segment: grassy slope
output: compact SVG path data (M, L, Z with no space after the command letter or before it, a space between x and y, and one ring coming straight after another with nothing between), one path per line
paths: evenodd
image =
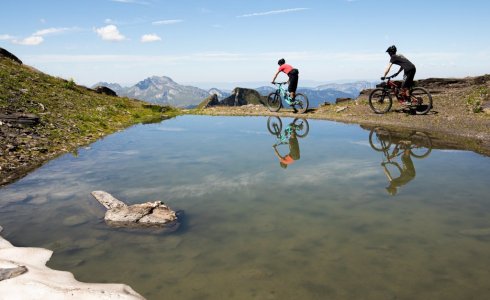
M14 129L3 127L4 134L0 143L0 185L7 183L49 159L62 153L75 150L80 146L94 141L100 137L138 123L145 123L159 120L177 115L179 111L170 107L151 105L134 99L114 97L98 94L84 87L76 85L73 81L68 81L47 75L27 66L18 64L8 59L0 58L0 114L6 114L15 112L34 113L41 117L40 124L32 128ZM7 143L16 144L15 150L8 149ZM4 133L8 130L9 137Z

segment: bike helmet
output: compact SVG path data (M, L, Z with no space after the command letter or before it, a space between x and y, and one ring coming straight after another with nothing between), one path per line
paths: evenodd
M386 51L387 52L391 55L392 54L396 54L397 50L396 46L394 45L390 46Z
M285 64L285 60L286 59L282 58L278 61L278 65L282 65Z

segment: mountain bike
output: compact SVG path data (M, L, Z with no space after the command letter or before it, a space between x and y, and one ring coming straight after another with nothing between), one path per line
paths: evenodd
M282 131L282 122L281 118L275 116L273 117L269 117L267 123L267 127L269 132L277 137L279 141L274 145L286 144L293 131L295 132L297 137L302 138L308 135L309 131L309 125L307 120L302 118L295 118L285 129L283 134Z
M395 150L401 147L409 150L411 156L418 158L423 158L428 156L432 149L432 140L426 133L418 131L413 131L409 134L403 137L394 137L390 131L382 127L376 127L371 130L369 136L369 143L372 149L378 152L382 152L387 160L387 163L400 154L400 153L390 153L391 146L395 143Z
M383 114L387 112L391 109L393 102L392 98L395 97L402 106L407 108L419 115L427 114L432 109L432 97L429 91L421 87L415 87L410 89L409 101L406 101L402 95L400 95L402 82L400 81L390 81L394 76L389 76L380 78L387 81L377 85L377 88L372 91L369 97L369 106L376 114Z
M415 166L411 157L422 159L428 156L432 149L432 143L430 137L425 132L413 131L407 135L397 132L391 132L381 127L374 127L369 134L369 143L374 150L383 153L381 165L389 183L386 189L388 193L395 196L399 188L407 184L415 178L416 174ZM392 143L395 145L391 151ZM398 156L401 159L397 160Z
M272 83L278 86L276 91L269 94L267 98L267 105L269 110L273 112L279 111L283 106L282 99L289 105L293 107L296 111L296 105L298 107L297 111L302 114L306 112L308 108L309 104L308 99L305 95L301 93L297 93L295 97L294 102L292 98L291 100L290 93L283 87L288 82L274 82Z

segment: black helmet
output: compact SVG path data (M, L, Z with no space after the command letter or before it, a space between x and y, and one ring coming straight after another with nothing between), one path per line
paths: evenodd
M396 46L394 45L390 46L386 51L387 52L390 54L396 54L397 50Z
M278 61L278 65L282 65L285 64L285 60L286 59L282 58Z

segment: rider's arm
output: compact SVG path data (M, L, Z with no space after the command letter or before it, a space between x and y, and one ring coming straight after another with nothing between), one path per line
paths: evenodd
M389 72L393 64L391 63L390 62L385 70L383 78L384 77L386 77L386 76Z
M398 76L398 75L403 69L401 66L399 70L397 71L399 72L397 72L392 76L394 77Z
M274 145L273 148L275 153L278 158L283 159L285 158L282 156L281 156L276 147L276 145Z
M280 72L282 71L278 70L274 76L272 82L275 82L275 80Z

